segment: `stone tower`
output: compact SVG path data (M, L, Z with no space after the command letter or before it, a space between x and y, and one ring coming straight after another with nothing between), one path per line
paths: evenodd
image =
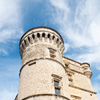
M20 70L20 75L19 73L20 78L19 89L18 94L15 99L16 100L97 100L96 98L96 94L93 89L90 79L90 78L92 75L91 68L90 70L90 65L87 63L80 63L70 59L63 56L64 50L64 43L62 38L58 32L50 28L46 27L36 27L38 28L34 28L26 32L22 37L20 41L20 55L22 59L22 66Z

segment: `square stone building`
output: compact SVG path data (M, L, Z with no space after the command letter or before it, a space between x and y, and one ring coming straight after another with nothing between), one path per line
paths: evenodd
M68 58L63 56L64 52L64 44L63 40L61 36L58 32L53 29L46 27L39 27L31 29L25 33L22 37L20 41L20 54L22 61L22 66L20 70L19 76L20 76L19 88L18 93L15 99L16 100L97 100L96 93L94 90L90 79L92 75L91 69L89 64L87 63L81 63Z

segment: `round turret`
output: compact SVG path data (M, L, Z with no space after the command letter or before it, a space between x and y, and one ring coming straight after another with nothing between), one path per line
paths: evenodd
M90 67L91 66L87 63L83 63L82 66L84 74L89 78L91 78L92 74Z
M22 66L20 72L20 81L18 95L18 100L70 100L70 92L68 88L68 79L66 76L66 72L65 68L63 64L62 58L64 51L64 43L62 38L59 33L54 30L50 28L44 27L36 27L38 28L34 28L26 32L22 37L20 41L20 53L22 60Z
M27 62L31 60L42 58L47 58L56 59L56 60L61 62L62 61L61 59L64 52L64 45L63 40L59 33L54 30L50 28L44 27L37 27L39 28L34 28L26 32L22 37L20 41L20 53L23 63L22 61L22 65L23 65ZM31 52L26 52L29 51Z

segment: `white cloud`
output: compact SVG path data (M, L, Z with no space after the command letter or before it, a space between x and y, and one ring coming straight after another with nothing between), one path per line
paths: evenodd
M95 78L98 80L100 80L100 75L99 75Z
M0 55L5 54L3 55L8 55L8 53L5 49L1 48L0 51Z
M14 99L17 94L16 95L15 91L2 90L1 92L0 90L0 96L1 100L14 100Z
M96 92L97 92L97 96L98 100L100 99L100 84L98 83L94 83L93 85Z
M69 47L73 48L73 50L76 49L85 48L81 51L80 49L79 53L76 53L76 56L72 56L77 59L75 60L84 61L88 61L90 63L99 63L100 66L99 58L100 60L100 5L99 7L100 1L98 0L79 0L81 1L77 0L72 2L73 1L63 0L50 0L51 5L53 6L52 11L52 13L51 18L52 18L55 25L57 25L59 30L64 36L67 41L67 44L69 44ZM84 50L84 53L80 53L83 52ZM65 47L66 49L66 46Z
M20 6L20 0L0 0L0 43L4 43L9 41L9 39L11 43L11 39L16 39L21 35L23 31L21 25L21 21L22 21L21 17Z
M64 52L68 52L67 51L69 48L69 44L66 43L64 44L65 48Z

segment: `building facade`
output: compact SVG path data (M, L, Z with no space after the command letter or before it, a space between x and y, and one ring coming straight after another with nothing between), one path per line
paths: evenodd
M20 41L20 55L22 59L22 66L19 74L20 78L18 94L15 99L16 100L97 100L96 95L92 86L90 79L92 75L91 68L90 70L90 65L87 63L80 63L70 59L63 56L64 52L64 44L63 40L61 36L58 32L53 29L46 27L36 27L38 28L34 28L26 32L22 37Z

